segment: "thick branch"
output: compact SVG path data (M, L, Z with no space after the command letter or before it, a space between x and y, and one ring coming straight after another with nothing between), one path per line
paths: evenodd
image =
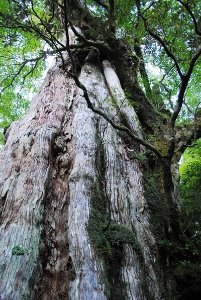
M73 25L71 21L68 21L69 24L73 32L78 38L85 46L90 46L98 48L102 48L104 47L108 49L109 51L109 44L108 46L105 42L101 41L98 41L94 42L96 41L86 39L83 35L79 33Z
M85 48L89 47L93 47L97 48L101 55L109 60L115 67L122 86L124 90L128 93L131 105L133 105L139 118L140 122L144 129L148 132L154 132L155 128L153 125L160 120L161 122L161 116L157 114L157 113L149 102L146 98L137 81L136 69L137 69L135 64L131 66L129 62L129 58L133 56L132 50L126 45L126 43L114 37L109 39L105 42L101 41L96 42L96 41L87 40L85 37L79 34L74 26L72 26L69 19L67 21L67 28L69 24L70 24L73 31L80 41L80 43L78 44L69 45L69 49ZM97 23L95 19L91 16L90 18L87 18L87 24L92 27ZM71 2L71 6L69 3L69 10L71 11L76 9L76 4ZM79 17L85 20L85 13ZM85 30L83 27L83 33Z

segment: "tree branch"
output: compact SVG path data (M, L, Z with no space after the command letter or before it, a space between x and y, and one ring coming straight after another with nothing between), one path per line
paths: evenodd
M139 15L143 21L144 23L145 28L150 35L160 43L168 56L172 59L174 63L181 80L181 83L179 91L176 105L174 110L170 119L170 123L174 128L175 122L181 110L183 103L184 99L184 95L186 91L189 81L196 63L201 54L201 47L199 47L195 54L193 56L189 64L189 67L186 73L187 74L183 74L181 70L177 60L173 53L170 51L166 44L164 40L150 29L148 25L147 21L144 15L142 14L140 6L140 0L136 0L136 3ZM176 0L182 4L184 4L182 0ZM187 3L187 7L190 9Z
M190 146L194 142L198 139L201 138L201 118L195 118L191 123L187 125L179 126L177 128L175 139L176 148L175 152L179 157L182 155L186 148Z
M61 52L68 50L65 48L67 47L58 48L58 46L55 50L51 50L43 51L40 52L41 55L35 58L30 59L26 59L21 63L17 65L21 65L20 66L18 70L14 75L13 73L13 78L12 78L10 83L3 88L0 92L0 95L8 88L13 85L13 84L17 77L23 70L27 64L32 63L34 63L34 65L23 77L23 84L27 76L31 74L37 66L40 60L44 58L46 58L47 55L53 55L57 53L59 53L61 57ZM16 58L12 58L13 60L15 59L16 61Z
M201 32L198 27L198 24L195 17L188 4L188 2L185 3L185 2L181 0L177 0L177 2L179 2L184 8L185 6L185 8L188 12L192 20L194 25L195 33L200 36L201 36Z
M115 1L113 0L109 0L109 7L108 11L109 19L109 23L110 29L112 33L115 33L115 20L114 13L115 5Z
M54 36L56 35L53 35L50 28L47 23L44 22L37 13L34 7L33 2L32 0L31 1L31 7L34 14L33 15L39 19L41 23L41 24L44 28L46 31L50 36L49 40L50 40L55 43L56 43L62 47L65 46ZM33 24L34 26L36 25L34 24Z
M151 101L152 101L153 97L151 88L148 75L146 69L144 60L141 48L139 42L138 38L135 38L134 41L134 49L136 54L139 58L139 69L142 80L145 90L147 98Z
M86 39L84 36L85 35L80 34L73 25L71 21L69 19L68 22L73 32L78 38L81 42L80 44L75 44L69 45L69 48L72 49L77 49L81 48L83 49L88 47L89 48L94 48L98 49L98 51L108 57L110 57L114 56L114 52L106 42L100 40L95 41Z
M116 123L110 118L109 118L105 112L99 109L95 108L90 99L86 88L80 81L78 77L75 64L74 59L71 52L70 47L68 29L68 12L67 14L68 8L68 4L65 0L64 3L64 8L65 22L66 42L67 50L72 66L73 73L69 72L68 71L64 69L74 80L76 84L83 92L83 97L85 98L88 108L92 110L95 113L103 117L106 121L112 125L112 127L120 131L126 132L132 139L139 143L143 145L148 149L155 153L158 158L161 159L162 157L161 153L153 146L147 142L141 139L133 133L130 129L125 126L120 125Z
M77 86L83 91L83 95L87 103L88 108L92 110L95 113L103 117L106 121L112 125L112 127L120 131L125 132L135 141L142 145L143 145L148 149L155 153L157 157L161 159L161 153L153 146L147 142L141 139L137 136L133 134L133 133L128 127L120 125L116 123L105 114L105 112L94 107L94 106L90 100L88 93L85 86L81 83L77 77L72 74L71 75L74 79Z
M93 0L95 3L99 5L107 11L108 11L108 5L106 4L101 0Z
M174 126L176 120L181 110L184 100L184 95L186 91L189 81L196 63L201 54L201 47L199 47L196 52L193 56L190 62L188 70L182 79L180 88L178 96L176 105L171 117L170 120L171 125Z
M160 36L155 33L149 28L147 20L143 14L142 14L140 6L140 0L136 1L137 9L138 9L138 13L141 19L143 20L146 31L156 40L160 43L168 57L172 59L175 65L177 71L181 79L183 78L183 74L181 70L178 62L175 56L174 55L167 46L165 42Z
M109 45L108 45L103 41L98 41L94 42L93 40L89 40L84 37L84 35L80 34L73 25L71 21L69 20L68 22L73 32L85 45L86 46L91 46L99 48L100 47L104 47L109 49Z
M20 67L17 72L16 72L11 80L11 82L3 88L0 92L0 97L2 93L8 88L13 85L13 84L17 77L23 70L28 63L32 63L33 61L34 65L31 69L26 75L25 73L24 79L31 73L33 72L36 67L38 63L44 56L45 55L42 55L36 58L31 59L27 59L23 62L22 63L20 66Z

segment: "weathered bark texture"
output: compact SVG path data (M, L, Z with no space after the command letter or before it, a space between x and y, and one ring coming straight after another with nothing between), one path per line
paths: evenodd
M165 289L163 276L158 263L158 254L155 239L150 229L150 219L148 207L144 194L142 166L135 157L135 153L143 153L144 148L136 144L130 148L126 136L116 131L103 119L88 109L81 90L76 87L73 80L56 65L49 71L38 95L33 99L27 115L21 120L12 124L10 132L5 148L0 154L0 198L1 202L0 257L0 298L5 300L26 299L69 299L73 300L110 299L163 299L163 293ZM98 107L103 109L117 121L124 120L140 138L142 134L135 112L128 104L115 71L107 60L101 66L92 64L89 60L81 69L80 79L87 89L92 102Z

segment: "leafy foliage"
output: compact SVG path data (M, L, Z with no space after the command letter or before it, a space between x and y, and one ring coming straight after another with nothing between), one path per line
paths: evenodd
M3 128L24 114L29 104L28 100L37 89L40 82L39 79L45 67L45 61L46 53L44 49L50 39L52 34L58 33L59 28L57 18L50 13L51 7L48 9L45 1L39 1L35 0L27 1L22 1L18 0L12 1L2 0L0 4L0 142L4 141L2 135Z
M179 258L174 267L174 274L179 286L181 289L183 299L199 299L201 288L201 273L200 269L201 261L200 259L201 251L201 188L200 184L201 180L201 139L199 139L193 147L188 148L183 155L180 167L180 185L181 207L181 218L183 233L186 237L185 242L182 247L178 248L178 244L173 247L168 244L170 253L173 248Z
M185 231L188 231L191 237L199 237L201 243L201 184L200 186L201 178L201 140L198 140L195 146L188 148L185 152L183 156L182 163L180 167L180 175L181 177L180 190L182 201L182 208L184 212L185 217L183 221L186 226Z
M34 36L32 32L23 30L20 25L20 21L18 21L19 27L13 25L13 15L14 15L21 20L21 26L25 22L26 18L19 9L18 2L1 1L0 6L0 123L1 133L3 128L19 117L25 112L28 105L28 99L35 90L35 81L40 75L44 66L43 62L33 58L38 56L42 47L42 42ZM2 134L0 137L2 143Z
M135 50L136 42L141 49L143 56L138 57L140 63L142 59L145 63L145 69L149 74L149 83L152 93L152 97L148 92L147 97L152 103L156 109L160 110L165 108L174 111L175 102L179 92L181 81L180 74L177 73L179 68L181 73L186 74L193 56L199 47L201 40L201 21L199 13L201 9L200 1L182 1L178 0L174 1L169 0L143 1L127 1L117 0L115 2L114 11L116 31L116 36L126 41ZM182 106L181 118L187 120L189 117L189 106L191 110L190 116L194 114L196 108L200 102L200 82L201 72L199 59L190 80L190 83L185 93L185 100L186 106ZM91 6L96 3L96 7L95 12L97 17L101 16L107 19L108 15L107 10L100 6L100 2L107 6L108 1L86 1ZM142 79L140 81L143 88L147 93L145 85L143 86L146 81ZM151 65L155 73L149 71ZM192 94L196 89L196 95Z

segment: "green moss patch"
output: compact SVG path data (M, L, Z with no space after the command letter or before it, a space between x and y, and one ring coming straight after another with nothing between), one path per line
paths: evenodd
M28 251L21 246L19 245L15 246L12 248L12 255L21 256L21 255L25 255L27 252Z

